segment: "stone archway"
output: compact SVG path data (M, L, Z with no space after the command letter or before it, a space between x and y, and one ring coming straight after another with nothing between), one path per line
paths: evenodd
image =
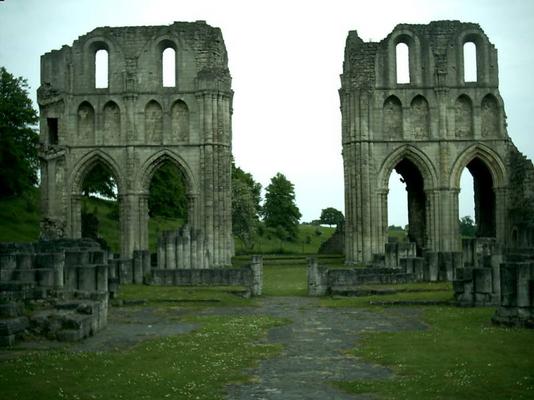
M46 225L55 236L76 237L80 231L78 215L79 202L76 194L85 169L90 168L93 153L117 175L121 213L121 256L130 258L135 250L148 250L146 222L148 186L152 175L161 162L171 162L178 166L187 178L191 212L190 224L201 230L210 253L212 266L229 265L233 254L231 221L231 119L233 94L226 50L220 29L199 21L194 23L176 22L168 26L152 27L98 28L74 41L72 45L44 55L41 73L43 83L38 92L41 120L41 163L43 210ZM162 81L162 51L169 46L175 50L175 83L165 88ZM95 52L104 48L108 53L108 80L106 88L95 87ZM133 42L128 39L133 35L143 39ZM54 123L48 127L46 118L52 118ZM211 39L199 42L198 37L206 37Z
M410 230L410 235L419 250L424 249L434 253L448 253L461 251L458 218L458 195L460 174L466 166L476 175L479 204L479 217L483 222L480 234L497 236L497 240L504 240L508 176L505 165L511 148L504 121L504 108L498 91L497 52L480 27L455 21L437 21L426 25L399 24L383 41L365 43L354 30L349 33L346 44L341 88L342 134L345 186L346 235L345 250L347 263L370 263L379 255L384 255L387 229L387 181L393 168L402 173L408 186ZM463 81L463 45L466 38L477 43L477 82ZM398 83L395 75L396 57L394 50L399 34L409 49L409 82ZM491 204L482 206L485 199L489 199Z
M71 190L67 200L68 218L70 230L70 237L77 238L82 237L82 225L81 221L82 205L82 190L83 184L86 178L99 164L105 167L113 178L117 189L117 195L119 211L119 221L120 249L121 253L127 250L125 241L123 239L123 229L122 207L120 199L124 190L124 184L120 168L112 157L102 151L96 150L86 154L73 169L70 180L71 184L70 186Z

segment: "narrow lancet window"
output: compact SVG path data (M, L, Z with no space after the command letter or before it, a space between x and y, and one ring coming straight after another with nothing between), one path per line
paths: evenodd
M410 77L409 54L409 48L407 44L401 42L397 44L396 49L396 64L397 84L403 84L410 83Z
M463 47L464 63L464 82L477 82L477 49L475 43L471 42L466 42Z
M175 66L176 56L175 50L170 47L164 50L162 54L162 82L164 87L176 87L176 70Z
M108 88L108 51L104 49L96 51L95 58L95 88Z

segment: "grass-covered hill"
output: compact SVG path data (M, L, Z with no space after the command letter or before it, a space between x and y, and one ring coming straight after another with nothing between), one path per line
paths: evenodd
M40 218L39 193L38 189L31 189L24 197L0 199L0 242L30 242L39 239L39 224ZM252 248L246 249L239 239L235 239L236 252L239 254L248 253L281 254L314 254L318 251L320 244L331 236L335 228L302 224L300 228L297 240L292 242L283 241L278 238L268 229L260 229L260 233ZM113 251L118 252L120 239L119 232L119 222L116 209L116 203L106 200L92 197L84 199L84 207L88 212L96 214L99 222L98 227L98 233L109 245ZM149 222L149 245L151 250L155 251L158 232L179 227L183 224L183 220L163 217L152 217Z

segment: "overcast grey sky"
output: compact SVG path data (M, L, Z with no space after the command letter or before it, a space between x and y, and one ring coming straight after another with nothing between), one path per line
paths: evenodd
M440 19L454 19L479 23L499 51L500 90L505 102L508 119L508 132L519 149L531 159L534 154L534 97L531 92L534 87L534 1L526 0L394 1L369 0L329 1L300 0L240 1L88 0L6 0L0 3L0 63L12 73L28 79L34 100L39 81L39 58L41 54L73 42L78 37L100 26L151 25L200 20L221 28L229 55L229 64L235 91L233 125L233 151L237 164L249 172L265 187L276 172L281 171L295 184L297 200L305 221L318 218L322 208L330 206L343 210L343 177L341 153L341 119L338 95L345 40L349 30L356 29L364 40L380 41L399 23L425 23ZM405 193L399 184L390 186L390 224L405 225L406 219ZM469 201L462 201L461 215L474 214ZM470 190L462 188L462 198Z

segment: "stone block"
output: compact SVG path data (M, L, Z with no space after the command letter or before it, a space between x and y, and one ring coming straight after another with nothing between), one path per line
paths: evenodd
M30 283L36 283L36 270L34 269L18 269L14 271L13 276L13 280L21 282Z
M517 265L521 263L503 263L501 266L501 306L508 307L512 307L517 306L517 300L518 286L517 288L518 276Z
M119 259L118 263L119 267L119 275L120 283L123 284L129 284L133 283L133 271L132 260L130 259Z
M475 293L481 293L488 294L492 293L493 289L492 278L492 268L473 268L474 276L475 285L474 283Z
M14 345L16 341L16 337L13 333L12 335L0 336L0 347L10 347Z
M517 266L517 307L530 307L531 305L530 280L531 282L531 265L528 261L524 263L519 263Z
M49 288L55 287L56 279L56 271L53 269L49 269L42 268L35 270L36 280L36 281L40 286L47 287L51 287Z
M96 266L96 291L101 292L108 292L108 269L107 265L103 264Z
M64 289L71 291L79 289L78 288L78 279L77 268L74 266L66 266L65 270L64 271Z
M8 302L10 303L0 303L0 318L13 318L21 315L23 310L20 303L12 302Z
M9 281L13 279L13 272L17 266L17 260L16 255L12 254L0 254L0 282L4 282Z
M138 251L134 251L133 266L133 283L140 284L144 283L143 282L143 254Z
M0 336L4 336L15 335L22 332L29 327L29 322L28 318L24 316L13 318L0 320Z
M96 266L80 266L76 268L78 280L77 285L77 289L81 291L88 292L92 292L96 291Z
M430 252L426 252L424 256L425 257L426 271L424 271L424 281L430 281L434 282L438 280L439 274L439 257L438 253Z
M23 270L32 269L33 267L33 255L29 254L17 254L16 257L16 268L19 270Z

